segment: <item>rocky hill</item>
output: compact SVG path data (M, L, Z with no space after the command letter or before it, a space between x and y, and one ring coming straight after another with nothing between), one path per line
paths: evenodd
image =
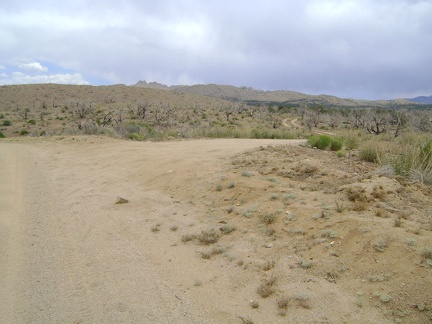
M140 81L132 86L139 87L163 89L181 93L199 95L220 98L232 101L239 101L253 103L276 104L283 104L296 106L307 105L322 105L328 107L373 107L392 108L409 107L414 103L405 99L371 101L365 100L359 100L347 98L340 98L328 95L309 95L294 91L282 90L268 91L258 90L248 87L237 87L229 85L205 84L200 84L189 86L180 85L168 86L154 82L148 83L145 81Z

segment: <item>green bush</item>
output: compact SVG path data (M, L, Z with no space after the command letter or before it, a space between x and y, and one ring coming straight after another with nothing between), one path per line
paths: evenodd
M35 125L36 123L37 122L33 119L32 119L28 121L28 124Z
M12 124L13 123L9 120L4 120L3 122L3 126L11 126Z
M28 133L28 131L24 129L22 130L21 130L19 134L22 136L29 134Z
M330 147L331 145L331 137L326 135L314 135L310 137L309 136L308 142L311 147L315 147L321 150L324 150Z
M319 140L319 136L317 135L312 135L314 136L310 136L307 141L310 146L312 147L316 147L316 145Z
M338 151L342 149L343 147L343 140L341 138L335 137L336 138L331 138L330 150L333 151Z
M5 138L5 136L0 130L0 138Z
M343 149L339 150L337 152L337 157L342 158L342 157L346 157L348 154L349 153L345 150Z
M130 133L129 135L129 139L136 141L140 141L143 140L143 136L139 135L141 134L135 133Z

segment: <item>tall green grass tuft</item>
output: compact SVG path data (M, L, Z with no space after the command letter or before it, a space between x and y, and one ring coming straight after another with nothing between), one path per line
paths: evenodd
M342 138L338 137L333 137L331 138L330 149L332 151L338 151L342 149L344 145L344 142Z
M325 150L331 146L331 137L327 135L314 135L308 138L308 143L311 147L320 149L321 150Z
M363 143L360 148L359 156L362 160L388 166L391 168L394 174L405 177L413 181L431 185L432 183L432 139L426 134L420 134L408 133L402 135L396 139L384 139L380 140L375 137L368 140Z

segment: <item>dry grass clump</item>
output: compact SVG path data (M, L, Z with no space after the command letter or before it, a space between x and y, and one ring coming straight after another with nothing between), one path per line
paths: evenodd
M374 198L381 200L385 199L387 195L387 191L384 189L382 185L378 185L380 186L374 186L373 191L371 194Z
M228 234L236 230L236 227L231 225L225 224L220 227L220 229L221 233L226 235L227 234Z
M368 200L367 194L365 189L359 186L351 186L346 189L346 193L349 200L350 201L354 202L358 201L363 202L367 202Z
M310 301L309 297L307 295L303 294L298 294L294 299L298 306L300 306L306 309L310 309L311 308Z
M209 230L203 231L199 234L186 234L181 237L181 242L186 243L190 241L195 240L199 243L203 245L208 245L216 243L218 241L220 237L220 233L216 232L216 230L213 229Z
M278 314L278 315L282 316L286 316L288 307L289 305L289 298L285 297L283 297L277 300Z
M256 291L257 291L258 295L262 297L262 298L266 298L270 296L275 292L274 285L276 281L277 280L273 277L270 277L272 278L266 280L258 287Z
M153 233L157 233L161 230L160 229L161 224L157 224L151 228L151 230Z
M265 262L261 267L262 270L267 271L268 271L274 268L276 264L276 261L274 260L270 260L272 261L268 260L270 261Z
M287 297L283 297L279 299L278 298L277 305L279 309L287 309L289 305L289 298Z
M352 206L351 209L351 210L356 211L363 211L367 210L368 206L366 202L362 201L355 201Z
M214 256L219 255L225 252L225 249L221 247L214 247L213 249L207 252L201 252L201 257L204 259L210 259Z
M277 215L273 213L267 213L260 216L260 219L264 224L269 225L275 222L277 218Z
M204 231L203 231L196 237L199 243L205 245L213 244L217 242L219 240L220 236L220 234L213 229L210 230Z

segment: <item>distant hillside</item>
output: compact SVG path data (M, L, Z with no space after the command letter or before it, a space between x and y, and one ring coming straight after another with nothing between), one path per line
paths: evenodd
M416 103L425 104L432 104L432 95L430 96L421 96L409 99L407 99L408 101Z
M371 107L398 108L408 106L412 106L413 103L405 99L369 101L365 100L346 99L328 95L309 95L294 91L282 90L268 91L258 90L248 87L237 87L228 85L206 84L208 85L201 84L189 86L168 86L153 82L149 83L140 80L138 83L132 86L141 87L163 89L181 93L199 95L219 98L234 101L239 101L253 103L275 104L299 106L304 104L311 105L322 105L328 107Z

